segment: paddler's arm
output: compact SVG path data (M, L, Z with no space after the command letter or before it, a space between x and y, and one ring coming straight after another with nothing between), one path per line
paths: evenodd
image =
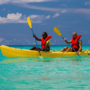
M33 34L33 38L34 36L37 41L41 41L41 39L37 38L35 34Z
M79 44L79 51L78 49L77 54L80 52L81 52L82 48L82 46L83 45Z
M66 38L64 38L65 43L71 43L71 40L69 41L68 42Z

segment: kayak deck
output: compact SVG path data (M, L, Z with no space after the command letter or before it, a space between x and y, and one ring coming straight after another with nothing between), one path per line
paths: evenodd
M37 51L31 50L19 49L6 46L5 45L1 45L0 48L3 55L7 57L39 57L39 52ZM65 57L78 56L76 53L77 52L64 52L56 51L52 51L48 52L40 51L41 56L44 57ZM90 56L90 51L89 50L85 50L87 51L80 52L79 55L82 56Z

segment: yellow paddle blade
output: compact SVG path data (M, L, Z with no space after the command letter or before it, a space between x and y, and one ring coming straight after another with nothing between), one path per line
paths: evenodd
M30 17L28 17L27 20L28 24L32 30L32 25Z
M62 37L63 37L61 33L57 27L54 27L54 32L58 35Z

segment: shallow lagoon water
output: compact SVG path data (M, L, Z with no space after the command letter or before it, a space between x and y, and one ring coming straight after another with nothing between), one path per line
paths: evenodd
M55 58L48 58L42 57L44 58L36 57L38 58L20 57L13 57L11 58L5 57L0 53L0 90L46 90L44 89L51 90L90 90L90 57L73 57ZM24 49L29 49L33 46L12 46L12 47ZM65 46L53 46L52 45L51 50L59 50L63 48ZM90 46L83 46L83 50L88 49L90 50Z

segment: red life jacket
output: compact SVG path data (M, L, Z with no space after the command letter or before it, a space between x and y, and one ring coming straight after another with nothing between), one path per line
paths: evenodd
M41 45L42 49L44 49L47 41L48 40L52 38L52 36L47 36L44 40L42 37L41 41Z
M76 39L72 38L71 45L72 43L72 48L77 49L79 48L79 42L78 42L82 35L77 35L77 38Z

